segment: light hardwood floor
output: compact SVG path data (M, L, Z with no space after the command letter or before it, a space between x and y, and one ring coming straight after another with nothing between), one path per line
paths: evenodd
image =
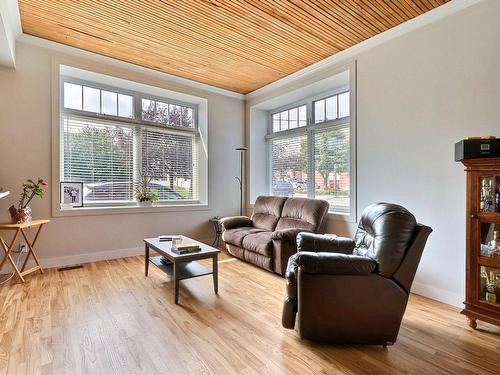
M219 296L214 295L210 276L181 281L180 305L173 305L173 286L167 276L152 265L147 279L143 272L143 256L86 264L84 268L61 272L51 269L43 275L30 275L25 285L15 282L0 286L0 374L272 374L397 374L414 373L423 374L500 373L500 329L479 323L478 331L470 330L458 309L412 294L397 343L391 347L334 346L301 341L294 331L282 329L280 322L284 283L282 278L223 254L219 266Z

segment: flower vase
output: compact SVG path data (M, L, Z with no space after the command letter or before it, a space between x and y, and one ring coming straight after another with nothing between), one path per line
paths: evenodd
M32 211L30 207L27 207L19 209L12 205L9 209L9 212L14 223L19 224L29 222L32 220Z

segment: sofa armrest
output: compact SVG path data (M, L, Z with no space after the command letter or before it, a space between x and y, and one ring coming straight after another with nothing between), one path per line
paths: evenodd
M304 232L297 235L297 251L327 252L338 253L351 254L355 246L355 242L350 238L333 235L324 234L324 235Z
M220 222L224 230L232 229L242 227L253 227L253 221L249 218L245 216L234 216L232 217L228 217L222 218Z
M333 253L299 252L295 259L298 267L304 272L311 274L345 275L368 275L373 273L377 266L376 261L370 258L361 256Z
M296 244L297 235L302 232L304 232L304 229L292 228L287 228L289 229L285 229L274 231L271 235L271 239L276 240L282 240L292 245Z

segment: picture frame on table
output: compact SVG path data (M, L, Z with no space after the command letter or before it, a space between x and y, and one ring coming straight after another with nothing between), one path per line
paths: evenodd
M83 207L83 182L68 182L64 181L60 183L60 204L61 208L74 208Z

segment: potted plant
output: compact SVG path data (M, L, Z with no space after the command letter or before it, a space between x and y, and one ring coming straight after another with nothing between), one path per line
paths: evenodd
M42 198L44 194L44 190L47 185L42 178L38 178L36 183L32 179L28 179L23 185L23 190L20 196L19 202L16 208L13 204L9 209L10 214L14 223L22 223L31 221L32 217L32 210L28 205L34 197L38 197Z
M158 200L158 194L156 190L150 188L150 184L152 180L152 177L146 175L142 175L140 180L135 183L135 196L140 206L150 206Z

